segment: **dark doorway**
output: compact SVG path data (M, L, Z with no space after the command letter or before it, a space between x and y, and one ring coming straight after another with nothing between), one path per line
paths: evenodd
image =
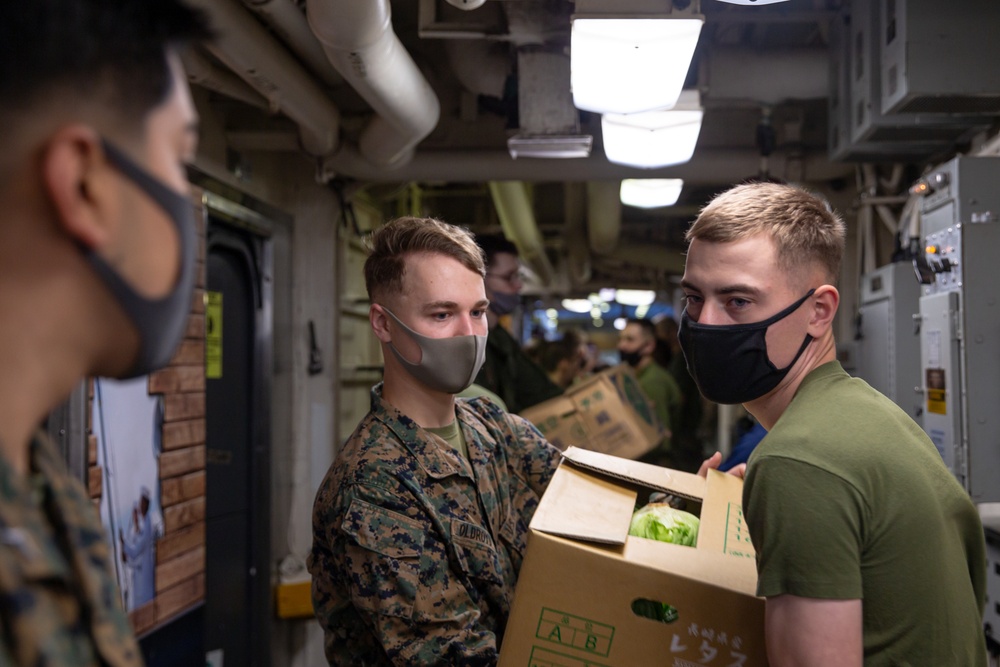
M224 666L260 666L269 664L269 465L270 449L269 422L270 298L269 281L263 278L268 272L268 244L265 238L210 217L207 241L206 334L206 570L205 649L208 654L221 651Z

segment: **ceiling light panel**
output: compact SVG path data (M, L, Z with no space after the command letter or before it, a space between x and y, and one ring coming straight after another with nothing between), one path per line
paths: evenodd
M703 22L701 17L674 18L669 16L632 18L624 17L610 17L590 18L575 15L572 23L571 36L571 85L574 104L577 108L598 113L633 113L672 107L677 101L686 77Z

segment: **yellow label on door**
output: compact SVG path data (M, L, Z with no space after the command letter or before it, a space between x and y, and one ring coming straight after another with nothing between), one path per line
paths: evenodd
M205 345L206 379L222 379L222 363L223 345L222 332L223 294L219 292L206 291L204 295L205 311Z

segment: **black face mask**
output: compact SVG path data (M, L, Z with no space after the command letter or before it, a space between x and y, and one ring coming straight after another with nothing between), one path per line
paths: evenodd
M736 404L749 402L762 396L773 390L787 374L813 339L807 334L794 359L783 369L775 368L767 355L766 334L768 327L796 311L816 291L812 288L807 294L787 308L767 319L756 323L731 325L702 325L690 319L685 310L682 315L678 333L679 341L686 360L688 369L703 395L711 401L722 404Z
M620 358L623 363L625 363L634 368L638 366L643 356L640 351L635 351L629 352L623 351L619 351Z
M101 143L109 162L164 210L175 227L178 235L180 262L177 280L169 293L159 299L149 299L136 292L123 277L93 250L84 250L87 260L122 308L139 333L139 351L130 369L123 375L122 379L140 376L167 365L183 337L192 301L198 247L193 203L184 196L169 188L111 144L105 140Z

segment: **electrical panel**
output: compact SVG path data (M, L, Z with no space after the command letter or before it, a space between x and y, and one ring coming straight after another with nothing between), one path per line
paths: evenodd
M912 418L920 424L923 406L918 391L920 387L920 341L915 320L919 315L920 286L909 263L893 263L861 276L861 294L856 342L856 366L852 374L863 379L902 408Z
M922 249L914 264L922 283L919 305L921 380L924 406L922 424L945 461L976 503L1000 503L1000 412L997 402L1000 391L1000 299L997 294L996 266L1000 248L1000 158L980 157L958 157L930 172L910 190L924 195L920 203Z
M831 51L828 146L831 160L904 160L923 161L953 153L955 146L987 128L991 118L983 114L887 112L883 106L881 17L884 13L885 1L851 0L847 6L848 10L837 15L831 23L830 35Z
M850 117L852 142L916 142L925 146L926 155L931 155L936 149L946 151L955 144L988 127L988 117L982 116L960 115L954 112L945 114L922 113L885 113L881 92L880 41L880 16L885 2L872 2L868 0L852 0L849 31L848 56L850 63ZM915 144L913 151L919 150Z
M996 40L996 29L1000 22L1000 3L995 0L957 0L945 3L938 0L877 0L879 11L879 45L881 69L881 108L890 113L1000 113L1000 69L994 66L1000 59L1000 40Z

